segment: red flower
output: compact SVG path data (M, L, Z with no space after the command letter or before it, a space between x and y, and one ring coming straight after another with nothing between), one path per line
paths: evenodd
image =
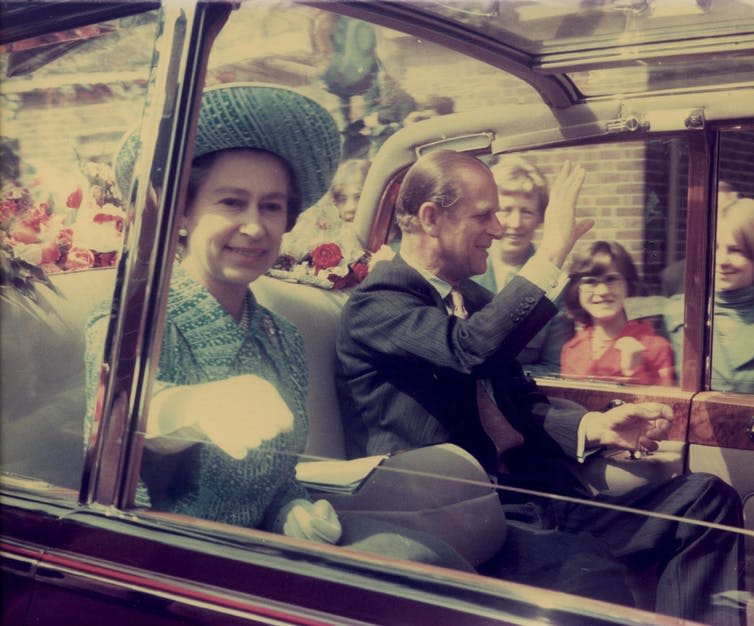
M356 276L357 282L363 281L366 277L368 273L368 264L362 261L356 261L351 267L353 272Z
M117 256L117 252L113 251L114 252L97 253L95 254L96 262L96 267L108 267L116 265Z
M340 276L336 274L329 274L328 278L332 283L332 289L342 289L354 286L358 282L355 277L351 270L346 276Z
M5 223L9 221L14 217L20 212L18 203L13 200L3 200L0 204L0 223Z
M49 220L45 204L41 204L40 206L29 210L25 212L14 221L9 233L12 239L20 243L29 244L39 242L42 224Z
M342 289L352 287L358 284L367 276L368 270L367 264L362 261L357 261L350 266L348 274L345 276L340 276L336 274L331 274L327 277L333 284L333 289Z
M78 209L81 205L83 197L83 190L79 187L69 195L66 202L66 206L69 208Z
M64 268L66 271L83 269L89 268L94 266L95 258L91 250L87 249L73 247L68 253L65 261Z
M343 258L340 247L334 243L326 243L318 246L311 253L312 258L311 263L316 272L328 268L337 266Z
M56 239L56 243L60 248L65 249L70 248L72 244L73 234L73 228L69 227L65 227L60 230L57 235Z
M15 222L9 233L12 239L20 243L29 244L39 242L40 226L40 221L33 219L22 219Z
M52 241L42 245L41 258L41 264L56 263L59 259L61 255L59 247L55 241Z
M96 213L93 218L93 222L99 224L110 222L115 222L114 226L117 232L123 232L123 219L121 216L115 215L108 213Z

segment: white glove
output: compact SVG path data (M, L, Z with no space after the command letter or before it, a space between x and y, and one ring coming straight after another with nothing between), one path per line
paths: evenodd
M341 537L342 529L336 513L332 506L328 501L321 499L313 503L303 499L295 499L288 504L282 514L284 517L282 525L282 533L287 536L330 544L336 544Z
M274 386L265 379L252 375L243 375L207 383L173 387L156 394L150 410L157 412L157 419L149 421L159 426L148 428L147 437L160 437L188 427L198 427L206 437L233 458L240 459L245 457L249 449L256 448L263 442L293 428L293 414Z

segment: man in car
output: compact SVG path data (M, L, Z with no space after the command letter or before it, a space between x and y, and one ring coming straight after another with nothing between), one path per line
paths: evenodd
M587 411L574 403L547 399L516 362L516 354L557 310L552 301L560 268L577 239L591 226L588 222L576 222L573 209L584 177L581 168L565 164L552 189L539 250L507 286L495 296L469 279L485 271L490 243L501 236L497 188L490 170L474 157L444 150L423 155L407 172L397 199L396 218L403 234L400 252L392 261L378 263L345 305L338 342L338 388L350 457L386 453L449 441L467 449L503 485L593 499L573 468L602 447L651 452L668 431L671 409L658 403L624 404L602 412ZM503 503L524 502L541 528L556 528L567 533L587 533L607 543L613 556L636 571L655 566L658 575L656 611L717 624L739 624L737 613L712 602L712 595L738 588L739 536L694 523L680 523L665 516L736 526L741 524L741 504L735 491L711 475L680 476L664 484L651 484L620 496L598 495L600 504L634 507L651 513L644 516L567 500L500 491ZM526 563L531 555L513 555L504 547L495 571L515 576L516 563ZM489 404L496 404L502 413L490 418Z

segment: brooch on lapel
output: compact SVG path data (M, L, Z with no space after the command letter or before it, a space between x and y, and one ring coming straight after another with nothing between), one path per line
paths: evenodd
M277 334L277 330L272 319L266 316L261 320L262 327L267 334L270 338L274 338Z

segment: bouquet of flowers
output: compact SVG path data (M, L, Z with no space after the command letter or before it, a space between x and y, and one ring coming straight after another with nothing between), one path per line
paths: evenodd
M360 249L352 254L350 258L346 257L340 245L334 242L326 242L318 245L309 252L298 258L288 254L281 255L268 273L272 277L313 285L327 289L342 289L355 286L365 278L368 272L369 252Z
M125 215L121 202L113 193L113 177L108 166L90 162L85 169L88 185L86 192L80 185L68 193L65 204L57 203L51 198L46 201L36 201L30 189L13 182L3 185L0 203L0 241L4 254L40 267L48 274L79 269L114 265L122 246Z
M109 166L92 162L84 166L82 182L66 194L64 202L56 201L54 193L40 200L44 195L37 186L23 186L15 181L4 182L0 194L0 285L13 287L29 296L33 295L35 281L51 286L45 275L94 267L114 266L122 247L125 218L121 200L114 195L114 177Z

